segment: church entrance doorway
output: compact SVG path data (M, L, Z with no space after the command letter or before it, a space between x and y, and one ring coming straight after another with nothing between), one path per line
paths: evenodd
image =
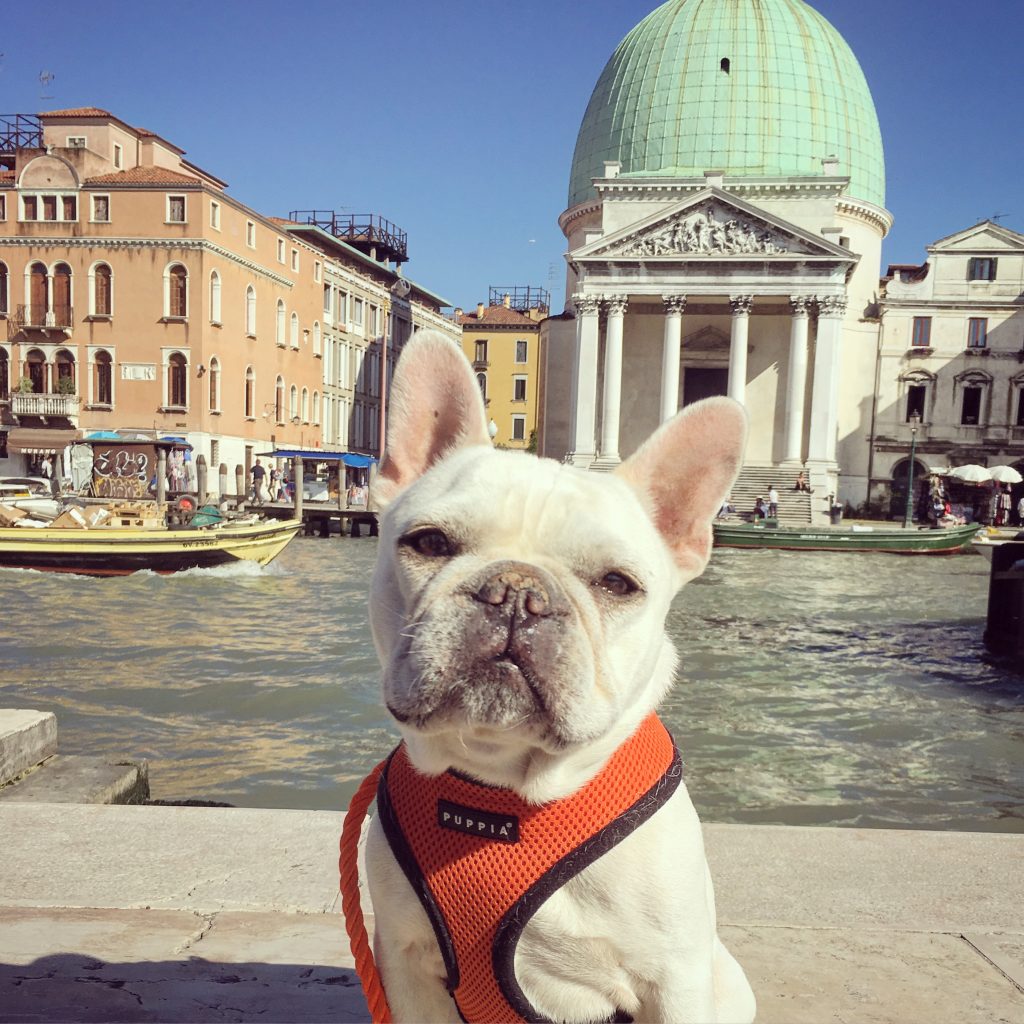
M728 368L686 367L684 373L682 406L685 406L709 397L726 395L728 383Z

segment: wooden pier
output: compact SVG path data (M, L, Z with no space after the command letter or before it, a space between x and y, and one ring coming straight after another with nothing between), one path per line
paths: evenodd
M378 534L377 514L362 508L340 508L334 503L313 503L307 500L300 506L304 534L308 536L330 537L333 532L343 537L347 534L353 538L359 538L365 532L372 537ZM246 509L257 511L270 518L281 519L292 519L298 511L291 502L268 502L261 504L246 502Z

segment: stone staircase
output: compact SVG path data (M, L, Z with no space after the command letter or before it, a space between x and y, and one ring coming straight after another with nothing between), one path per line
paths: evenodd
M745 520L751 518L757 496L763 496L767 503L770 485L774 484L779 496L778 507L778 521L780 525L806 526L812 522L812 502L818 503L814 507L823 508L828 496L793 490L800 469L745 465L731 491L731 503L737 510L735 518Z

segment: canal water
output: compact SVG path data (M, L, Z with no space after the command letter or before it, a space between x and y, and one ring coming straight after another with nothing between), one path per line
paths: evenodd
M662 712L683 753L690 791L703 818L712 821L1024 832L1024 675L987 657L982 643L989 563L975 555L940 558L716 550L706 574L683 591L673 609L669 629L683 656L680 677ZM299 538L266 570L243 566L163 577L146 574L103 580L0 570L0 707L30 707L57 713L62 753L149 759L154 798L219 800L243 806L333 809L343 807L359 781L396 740L378 701L375 658L366 625L366 594L377 541Z

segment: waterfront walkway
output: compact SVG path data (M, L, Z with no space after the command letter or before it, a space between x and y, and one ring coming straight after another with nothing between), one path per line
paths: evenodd
M271 810L13 803L0 806L0 1021L367 1021L368 1016L348 952L336 896L339 813ZM912 1022L975 1024L1024 1021L1024 835L711 825L705 831L717 891L721 934L746 969L757 994L761 1024L908 1024Z

